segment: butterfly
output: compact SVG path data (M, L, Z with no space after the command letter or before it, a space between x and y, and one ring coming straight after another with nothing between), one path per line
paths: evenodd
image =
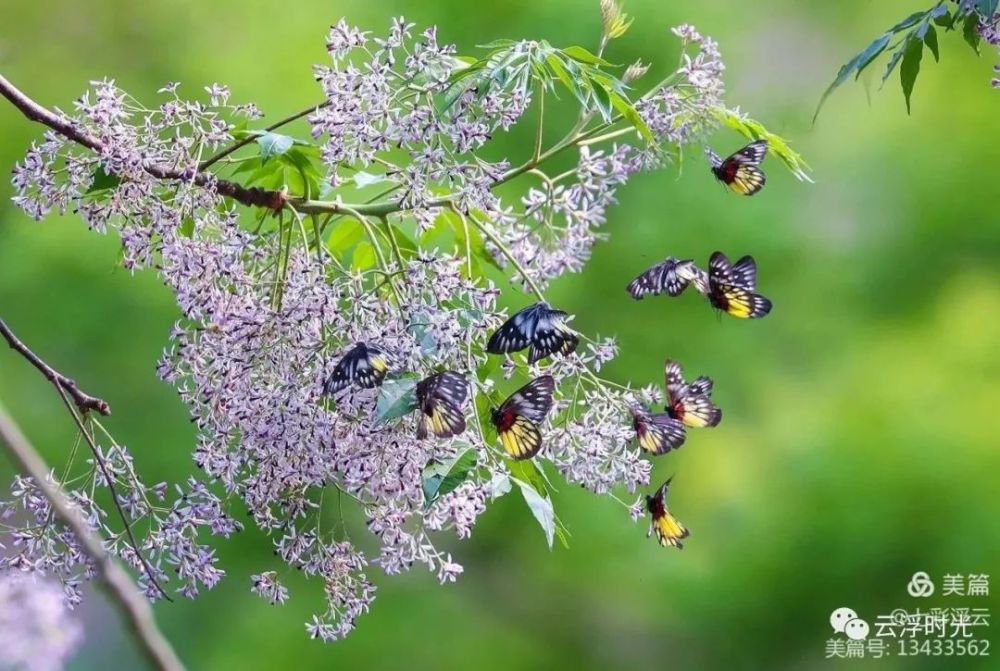
M538 453L542 446L542 439L539 426L552 407L555 384L553 376L543 374L515 392L498 408L492 410L491 419L498 432L503 447L509 456L518 460L531 458Z
M672 546L683 550L682 540L689 536L689 531L682 523L669 512L666 505L666 498L672 478L666 481L652 496L646 495L646 507L651 516L650 530L647 536L655 533L661 546Z
M431 433L440 438L452 437L463 433L466 427L466 421L462 408L468 395L468 384L465 376L453 371L446 371L428 377L417 384L415 394L420 412L417 428L417 439L424 439Z
M710 399L714 384L710 377L701 376L689 384L685 381L680 364L668 359L665 364L665 378L669 404L665 407L666 413L686 426L694 428L714 427L721 421L722 412Z
M661 262L649 268L637 277L627 286L627 290L634 299L640 300L647 295L655 295L666 292L670 296L674 297L679 296L698 275L704 272L696 268L692 260L680 260L674 257L668 257Z
M389 361L385 351L376 346L363 343L358 343L342 357L335 367L333 372L324 383L323 394L332 395L348 387L351 383L355 383L360 387L368 389L381 385L389 368Z
M722 251L717 251L712 254L709 262L707 298L713 306L735 317L756 319L766 316L772 309L772 302L763 295L756 293L757 271L755 260L749 255L742 257L733 265Z
M705 151L710 163L712 172L716 178L737 194L752 196L762 189L766 180L764 172L759 168L768 151L768 142L762 139L750 143L724 160L708 147Z
M539 302L520 311L507 320L491 337L487 345L487 353L504 354L524 349L530 346L528 362L533 363L554 353L569 354L576 350L580 340L575 332L566 325L571 317L564 311L553 309L543 302Z
M632 407L633 426L640 446L643 450L654 455L661 455L680 447L686 439L686 431L683 423L666 412L653 414L644 408Z

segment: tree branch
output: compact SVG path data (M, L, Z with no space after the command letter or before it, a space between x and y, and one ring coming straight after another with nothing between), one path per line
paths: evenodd
M183 671L184 667L157 625L150 604L140 592L127 573L106 551L100 538L90 530L76 509L72 507L59 488L47 479L50 469L30 444L4 408L0 404L0 438L23 472L30 476L49 502L56 517L71 530L79 542L82 550L94 565L97 579L103 586L141 645L142 651L153 667L162 671Z
M82 414L92 410L106 416L111 414L110 408L107 402L102 399L91 396L82 391L73 380L61 374L47 364L33 352L13 333L5 322L0 317L0 333L12 348L26 359L59 389L71 397Z
M283 191L268 190L257 187L245 187L235 182L220 179L209 173L188 169L183 170L151 162L143 162L143 170L154 178L172 181L185 181L213 191L247 206L262 207L277 211L283 209L287 201L287 196ZM104 148L101 142L67 119L44 107L27 96L0 74L0 94L8 100L30 120L45 125L64 137L98 153L102 153Z
M154 572L142 553L131 527L131 523L120 503L109 469L93 438L84 425L81 415L85 415L90 410L95 410L103 415L110 415L109 405L103 400L86 394L70 379L56 371L33 352L13 333L4 321L0 317L0 332L14 350L22 355L40 371L54 385L78 429L86 441L106 481L115 507L122 522L131 546L151 583L166 600L171 600L156 578Z

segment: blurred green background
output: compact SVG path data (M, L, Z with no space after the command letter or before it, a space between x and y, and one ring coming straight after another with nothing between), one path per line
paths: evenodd
M830 610L848 605L869 621L898 607L997 605L995 598L914 600L904 590L912 573L991 573L1000 582L998 505L1000 372L1000 201L1000 92L989 88L993 51L977 59L957 35L942 35L942 64L925 63L908 117L895 76L881 92L851 83L831 98L815 127L810 122L817 99L840 65L879 32L930 0L858 2L630 0L625 7L637 22L607 53L615 62L653 61L650 84L675 61L677 45L667 28L686 21L719 40L728 68L729 99L793 142L813 166L816 185L798 183L772 158L767 188L753 200L730 196L715 184L701 155L688 156L680 179L674 169L634 178L611 213L610 242L598 246L585 274L560 279L551 295L584 332L618 333L623 351L608 376L658 384L665 355L682 360L691 374L712 374L726 421L691 438L684 449L656 462L655 480L677 473L670 506L693 532L683 553L661 549L613 503L564 486L556 496L556 508L572 532L572 549L550 551L519 496L507 497L486 511L469 542L448 543L467 571L457 584L443 587L422 571L388 580L376 572L380 598L349 639L329 646L307 640L302 622L321 605L321 586L288 575L292 600L274 608L249 592L249 574L277 567L269 544L252 531L217 548L229 577L201 599L157 606L161 624L191 669L363 668L368 669L624 669L998 668L986 659L823 660ZM190 94L215 81L230 84L236 101L255 100L273 120L318 101L310 66L324 61L326 27L341 17L381 32L393 15L440 27L441 40L457 42L463 54L496 37L545 38L558 45L593 45L600 27L596 0L472 2L156 0L42 0L5 4L0 29L0 72L44 104L69 108L91 79L111 76L140 99L152 99L161 84L180 79ZM193 431L175 394L153 370L178 310L154 274L114 271L118 240L89 232L75 216L31 222L11 205L9 180L0 181L0 315L45 358L112 403L112 432L132 449L147 481L180 480L192 472ZM757 256L762 290L776 306L763 322L720 320L693 296L632 302L623 287L640 270L668 254L705 260L714 249ZM0 398L53 465L64 459L74 431L48 384L14 354L0 352ZM113 612L97 598L82 608L88 636L71 669L144 668ZM0 165L6 173L41 129L0 103ZM712 143L720 153L738 148L741 138L724 131ZM498 138L516 158L526 153L522 137Z

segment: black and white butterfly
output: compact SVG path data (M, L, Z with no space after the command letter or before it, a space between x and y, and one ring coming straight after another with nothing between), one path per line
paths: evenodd
M440 438L446 438L458 435L465 431L466 423L463 409L468 393L468 383L465 376L453 371L446 371L428 377L417 384L415 394L420 412L417 428L417 438L424 439L431 433Z
M708 147L705 151L710 163L712 172L716 178L737 194L752 196L761 190L765 184L766 180L765 174L759 167L768 152L768 142L762 139L750 143L724 160Z
M579 337L567 324L571 317L568 313L552 308L542 301L520 311L507 320L491 337L487 345L487 352L497 354L506 354L530 347L528 359L529 363L534 363L554 353L569 354L576 350L579 343Z
M504 450L511 457L518 460L531 458L539 452L542 446L542 438L539 427L552 407L555 386L554 377L543 374L515 392L498 407L492 410L491 419L498 432Z
M346 388L353 383L362 388L369 389L381 385L389 368L389 360L385 351L377 346L364 343L358 343L346 353L336 365L333 372L324 383L323 394L332 395Z
M707 298L714 307L736 317L754 319L766 316L772 309L771 300L756 292L757 280L757 268L755 260L749 255L741 257L735 264L731 263L725 254L717 250L712 255L709 262Z
M633 425L639 445L643 450L653 455L661 455L680 447L686 439L686 432L684 424L669 413L652 413L648 409L634 406L631 410L633 419Z
M679 296L695 278L705 271L700 271L690 259L681 260L674 257L668 257L659 263L649 268L637 277L628 285L627 290L634 299L639 300L648 295L656 295L664 292L673 297Z
M722 413L710 398L714 384L710 377L701 376L689 384L685 381L680 363L668 359L665 364L665 381L668 399L668 403L665 409L670 416L687 426L695 428L714 427L721 421Z
M689 536L689 531L678 519L671 514L665 503L672 478L666 481L654 494L645 496L647 509L651 516L650 530L647 536L655 534L661 546L670 546L683 549L683 540Z

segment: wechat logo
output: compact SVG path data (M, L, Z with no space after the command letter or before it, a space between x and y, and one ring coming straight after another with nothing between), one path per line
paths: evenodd
M830 616L830 623L835 633L842 633L852 640L860 641L865 640L870 632L869 624L864 620L860 618L854 610L846 607L842 607L834 610Z

